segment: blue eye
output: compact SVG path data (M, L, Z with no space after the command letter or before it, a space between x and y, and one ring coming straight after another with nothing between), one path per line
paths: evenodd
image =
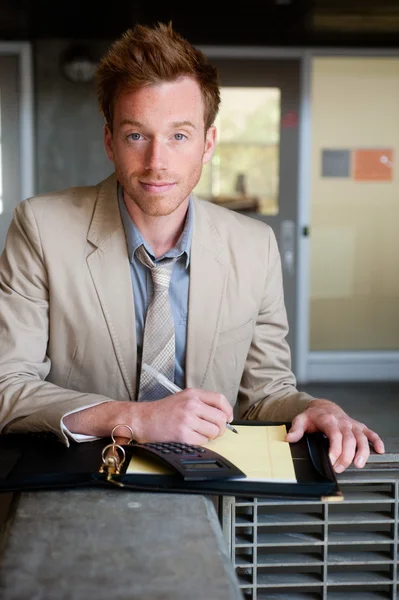
M131 135L130 133L128 137L135 141L139 140L141 138L141 134L137 133L132 133Z
M180 141L186 138L186 136L184 134L178 133L174 135L175 139L178 141Z

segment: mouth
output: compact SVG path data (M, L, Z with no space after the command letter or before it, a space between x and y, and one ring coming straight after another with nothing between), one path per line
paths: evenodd
M140 185L148 192L155 193L160 193L165 192L171 189L175 184L174 182L146 182L140 181Z

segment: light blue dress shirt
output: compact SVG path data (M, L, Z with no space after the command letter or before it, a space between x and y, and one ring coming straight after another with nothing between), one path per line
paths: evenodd
M144 329L147 309L153 293L153 284L150 270L136 257L135 253L138 247L143 245L154 261L159 263L162 259L179 257L173 268L169 290L171 309L175 330L175 383L184 390L186 386L185 377L185 366L189 286L190 258L190 253L193 225L193 212L192 199L190 198L189 205L184 228L175 246L156 260L152 248L147 244L131 218L124 203L122 186L118 185L118 201L126 238L129 256L131 277L133 290L136 325L137 355L137 375L136 398L137 394L140 375ZM165 389L165 397L171 394Z

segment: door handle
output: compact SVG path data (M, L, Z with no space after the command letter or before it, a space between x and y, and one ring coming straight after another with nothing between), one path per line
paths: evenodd
M295 252L296 230L295 222L291 220L283 220L280 227L280 238L282 261L282 266L284 271L291 275L295 274Z

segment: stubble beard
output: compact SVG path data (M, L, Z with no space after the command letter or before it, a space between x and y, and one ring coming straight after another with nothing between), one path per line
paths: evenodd
M197 184L202 174L202 162L191 175L188 181L182 183L178 178L167 177L154 174L147 176L133 174L126 177L116 168L117 177L125 192L129 197L140 209L145 214L152 217L167 216L171 214L178 209L181 205L190 195L192 191ZM170 181L174 183L174 187L168 192L164 194L152 194L140 188L139 180L149 180L154 181Z

